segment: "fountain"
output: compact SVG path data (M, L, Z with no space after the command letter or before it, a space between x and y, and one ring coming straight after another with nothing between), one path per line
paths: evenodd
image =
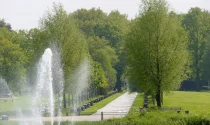
M30 121L25 120L20 122L20 125L43 125L43 117L45 116L50 117L51 125L53 125L54 121L58 121L58 125L60 125L61 117L62 113L63 89L63 83L64 81L63 76L63 72L60 59L60 53L57 48L53 45L52 49L48 48L45 50L37 66L37 70L36 85L34 89L34 94L32 94L31 109L31 119L27 119ZM71 80L74 81L70 84L72 84L71 88L75 88L71 90L75 94L74 98L76 100L74 101L73 108L78 108L81 104L80 105L81 100L79 99L77 95L81 95L88 87L88 86L90 67L89 61L86 58L79 66L77 70L74 73ZM17 111L17 113L20 117L24 118L27 116L21 111L20 107ZM72 124L74 124L74 117L72 117ZM74 112L73 115L76 115L76 112ZM55 118L56 115L56 120Z
M36 119L33 124L36 125L43 125L42 121L42 117L45 116L50 116L51 118L51 125L53 125L54 120L54 116L58 116L58 124L60 124L60 120L62 112L62 103L63 83L63 71L61 67L60 58L60 57L59 53L55 47L53 48L54 50L53 51L49 48L46 49L39 62L38 66L37 79L36 83L35 94L32 103L32 116ZM56 95L54 94L57 94L57 105L55 106L55 99ZM55 90L52 88L56 88Z
M38 65L37 82L37 84L35 90L35 95L32 104L33 106L32 111L32 115L37 119L35 124L38 125L36 124L42 125L42 122L41 118L44 114L46 116L49 112L49 114L51 118L51 125L53 125L54 107L54 97L53 88L52 81L53 83L52 68L52 53L51 49L47 48L41 58Z
M80 99L78 96L79 95L81 95L83 91L87 89L88 87L89 76L90 70L90 65L88 60L86 58L79 66L77 70L75 72L72 78L72 81L75 86L73 86L74 90L74 96L73 109L75 109L79 108L81 100ZM73 116L77 115L77 110L74 110L73 112ZM72 117L71 124L72 125L74 124L74 117Z
M53 52L53 61L52 59L53 63L52 65L53 75L53 83L55 91L53 92L57 94L57 101L58 99L57 106L57 110L55 115L59 116L58 117L58 125L60 125L61 118L62 114L62 109L63 93L63 88L64 80L63 69L61 65L61 62L59 48L58 50L55 44L52 48Z
M13 96L13 94L9 88L7 84L6 80L1 77L0 78L0 98L8 98L8 97L12 98Z

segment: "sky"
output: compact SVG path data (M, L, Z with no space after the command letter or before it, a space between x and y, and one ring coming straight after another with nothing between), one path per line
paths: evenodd
M122 14L127 14L129 19L135 18L138 13L140 2L140 0L1 0L0 15L1 20L3 18L6 22L11 24L12 28L15 30L23 29L28 30L38 27L40 18L42 18L46 12L47 11L51 9L52 9L53 2L56 3L61 3L64 7L65 10L70 13L82 8L89 9L93 8L91 7L99 8L104 11L104 12L109 13L113 10L119 10ZM192 7L199 7L210 11L210 0L167 0L171 8L175 11L179 13L185 13Z

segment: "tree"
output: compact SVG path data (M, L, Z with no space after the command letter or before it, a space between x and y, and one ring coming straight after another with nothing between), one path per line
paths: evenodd
M108 17L106 13L99 9L98 9L93 8L89 10L83 9L78 10L71 14L70 15L77 20L79 26L82 31L83 31L87 38L89 51L94 61L101 63L103 69L106 75L105 75L108 80L109 85L109 89L113 89L115 85L116 81L116 71L114 68L118 60L117 58L116 49L119 45L119 43L122 37L121 30L115 23L112 23L113 18L108 19Z
M61 57L61 64L63 64L64 76L64 80L65 80L63 96L64 102L64 108L66 108L66 98L65 93L70 90L71 83L69 80L70 76L76 69L79 65L81 61L82 61L88 56L88 52L87 45L84 35L80 32L79 28L76 23L76 21L72 16L68 15L61 5L58 5L54 4L53 10L48 12L45 17L42 18L41 23L41 30L43 30L47 40L49 41L49 45L48 46L51 44L55 44L60 49Z
M0 19L0 28L7 28L10 32L12 29L12 28L10 24L5 22L5 20L4 19Z
M129 66L128 71L129 79L139 88L140 88L146 92L149 91L153 92L156 96L157 106L161 108L161 93L171 91L169 90L177 89L182 81L187 76L185 71L188 65L189 54L187 49L188 43L187 35L184 29L182 28L180 23L176 16L172 13L169 13L168 8L166 1L162 0L142 0L143 5L140 9L140 13L136 20L133 23L129 32L127 36L126 45Z
M27 84L31 86L34 86L36 81L36 73L37 69L36 65L44 51L49 45L49 40L47 40L46 33L42 30L35 28L33 29L28 30L30 31L19 30L17 33L18 38L16 39L20 39L16 43L20 45L21 49L22 47L24 51L24 54L27 58L27 62L25 68L26 68L26 72Z
M202 59L200 67L201 69L201 75L202 77L200 78L209 82L210 80L210 76L209 78L210 74L210 36L209 36L206 43L206 48L204 56L203 54L203 59Z
M61 51L61 59L64 64L65 72L65 77L69 77L69 73L73 71L79 64L80 61L84 59L87 55L87 44L84 35L80 32L79 27L77 27L75 19L68 15L61 5L54 5L53 11L47 13L47 16L43 17L41 23L42 21L41 26L42 30L44 30L47 37L47 40L51 42L48 44L56 42L59 44L57 44Z
M207 39L209 35L210 31L210 15L207 10L206 12L204 9L204 11L199 8L191 8L188 12L184 17L183 22L184 27L185 27L189 34L189 48L192 58L192 63L191 67L192 71L192 76L190 77L196 79L197 83L197 89L200 89L198 88L199 84L199 80L201 79L201 70L202 61L204 57L206 49Z
M10 41L7 40L0 37L0 76L1 76L6 80L8 84L14 92L17 92L17 90L21 90L22 84L23 84L22 79L23 81L25 73L25 69L24 67L26 62L26 58L22 49L23 48L20 48L18 44L14 44Z
M94 88L98 88L100 90L100 94L105 94L109 84L108 85L108 81L105 75L105 73L100 63L93 61L92 62L91 77L91 87Z
M116 51L116 53L118 56L119 61L118 61L114 67L117 72L117 80L115 88L117 88L119 92L120 90L121 92L121 87L124 79L123 77L124 71L126 64L126 54L124 50L125 50L123 45L124 43L126 34L127 34L130 22L127 18L127 15L123 14L119 14L121 13L118 11L113 11L108 15L108 19L116 28L117 26L117 30L115 30L115 34L119 34L120 35L115 35L118 37L118 41L113 42L115 43L113 47L115 47Z
M98 38L99 37L91 37L87 40L88 42L88 46L89 52L93 59L95 61L101 64L102 67L105 73L105 75L108 80L109 85L109 89L110 89L114 88L116 81L116 72L114 68L113 67L116 63L118 60L115 51L112 47L108 45L109 42L107 40Z
M85 34L87 36L93 36L94 34L94 29L95 25L98 25L96 24L101 23L105 21L107 17L106 16L106 15L102 10L93 8L89 10L84 9L80 9L71 14L70 15L75 19L76 19L78 24L80 28Z
M24 89L25 77L25 70L26 64L28 60L26 56L25 55L24 51L21 47L19 43L21 42L20 35L16 32L11 30L6 27L0 27L0 61L1 59L0 66L0 74L7 82L11 89L12 89L14 93L19 92L21 95L21 91Z

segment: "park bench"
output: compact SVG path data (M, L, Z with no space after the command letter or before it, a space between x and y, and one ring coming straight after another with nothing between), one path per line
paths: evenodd
M181 108L179 107L162 107L160 108L159 109L159 110L164 111L174 110L177 111L181 111Z
M93 102L92 101L89 103L91 107L92 105L93 107Z
M8 116L6 115L2 115L2 120L8 120Z
M85 106L81 106L81 111L84 111L85 108L83 107Z
M159 108L159 110L166 111L171 111L169 110L177 111L177 113L181 113L182 111L186 113L184 114L189 114L189 110L183 110L179 107L161 107L163 108Z
M178 110L177 112L178 114L182 112L180 111L184 111L186 113L184 114L189 114L189 110Z
M72 108L70 112L73 113L75 113L75 115L80 115L81 109L82 108Z

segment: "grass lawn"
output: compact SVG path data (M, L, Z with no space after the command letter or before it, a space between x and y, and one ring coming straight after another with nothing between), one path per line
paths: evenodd
M210 93L208 92L189 92L179 91L175 91L169 94L165 95L164 96L164 103L163 107L180 107L184 110L188 110L193 114L203 114L210 115Z
M19 96L21 97L16 97L13 99L0 99L0 115L4 114L11 115L17 112L15 111L19 108L21 108L23 110L28 110L30 106L30 101L29 101L31 97L32 96Z
M138 114L139 112L139 107L142 107L143 105L143 99L144 95L142 93L138 93L138 94L132 105L128 114L129 115L134 114Z
M209 115L210 117L210 92L194 92L178 91L174 91L168 94L164 94L164 98L162 107L181 107L182 110L189 110L190 112L190 114L207 115ZM142 107L143 103L143 94L139 93L133 104L129 113L135 113L136 111L139 112L139 107Z
M123 92L120 92L109 97L97 103L96 104L95 102L93 106L89 108L84 111L81 112L80 115L90 115L96 112L98 112L96 111L105 106L112 101L118 97L125 93L125 91L121 91Z

